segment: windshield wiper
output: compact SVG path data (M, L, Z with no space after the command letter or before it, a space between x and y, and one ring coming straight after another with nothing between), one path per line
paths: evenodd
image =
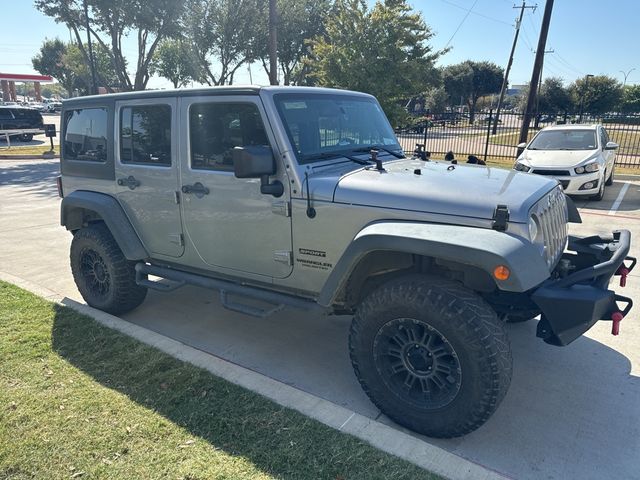
M405 155L389 149L385 147L378 145L371 145L371 146L359 148L352 151L357 152L368 152L371 150L381 150L397 158L401 159L406 157Z
M328 159L334 158L338 158L343 157L356 163L362 165L370 165L370 162L367 160L361 159L342 153L335 153L325 152L327 153L322 153L308 156L304 158L304 161Z

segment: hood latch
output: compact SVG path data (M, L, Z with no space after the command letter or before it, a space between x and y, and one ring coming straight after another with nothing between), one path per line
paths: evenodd
M492 229L499 231L504 231L507 229L509 218L509 208L505 205L497 205L496 209L494 210L493 217Z

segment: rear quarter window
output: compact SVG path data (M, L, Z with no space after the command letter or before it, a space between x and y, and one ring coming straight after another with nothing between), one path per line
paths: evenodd
M106 162L108 152L107 131L108 118L107 109L103 108L86 108L66 111L64 119L64 150L63 155L66 160L75 160L91 162Z

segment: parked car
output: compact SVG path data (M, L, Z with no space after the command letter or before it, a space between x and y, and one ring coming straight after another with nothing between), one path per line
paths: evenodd
M428 436L451 437L467 434L487 422L505 396L512 376L512 355L505 321L525 321L542 314L536 335L551 345L562 346L573 342L601 319L618 321L631 310L631 302L607 287L612 277L632 269L636 261L621 269L630 248L630 234L626 229L601 237L568 237L567 222L580 222L579 212L553 179L500 169L461 165L406 156L375 97L361 93L315 87L231 87L135 92L75 98L64 102L61 131L61 222L73 235L70 250L71 271L80 293L89 305L119 315L140 306L149 289L167 292L188 284L219 290L224 308L264 319L286 307L353 316L348 342L355 375L374 404L397 423Z
M49 101L45 106L45 111L51 113L60 111L62 107L62 102L54 101Z
M29 132L25 132L10 134L11 137L16 137L23 142L28 142L32 140L35 133L44 128L43 118L40 112L33 108L17 106L0 106L0 131L9 130L30 130Z
M614 178L616 151L618 144L611 141L605 129L600 125L558 125L542 128L527 146L525 142L517 146L525 149L515 162L514 169L523 172L553 177L559 181L566 194L587 196L599 201L603 198L606 186L612 185Z

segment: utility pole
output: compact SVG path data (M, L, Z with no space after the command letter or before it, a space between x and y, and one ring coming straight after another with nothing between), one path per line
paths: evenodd
M269 46L270 68L270 85L278 85L277 72L277 32L276 25L277 21L276 0L269 0Z
M521 25L525 9L530 8L534 12L538 5L531 6L527 6L524 0L520 7L514 5L513 8L520 8L520 15L516 22L516 30L510 54L503 81L497 106L495 119L492 131L493 136L497 133L497 127L499 122L499 118L502 105L508 84L508 78L512 64Z
M89 57L90 68L92 77L92 94L98 94L98 89L96 76L94 55L93 54L92 44L90 35L89 18L88 11L87 0L84 0L83 3L87 34L87 38Z
M519 139L519 143L526 143L528 139L528 133L532 114L537 94L537 89L543 62L545 49L548 33L554 0L546 0L542 23L536 54L534 66L532 74L526 108L524 114ZM517 155L523 152L520 148Z
M584 99L587 93L588 93L588 89L589 79L594 77L594 75L592 74L587 74L585 77L585 81L583 85L581 98L580 109L579 118L578 123L582 123L583 118L584 106Z

